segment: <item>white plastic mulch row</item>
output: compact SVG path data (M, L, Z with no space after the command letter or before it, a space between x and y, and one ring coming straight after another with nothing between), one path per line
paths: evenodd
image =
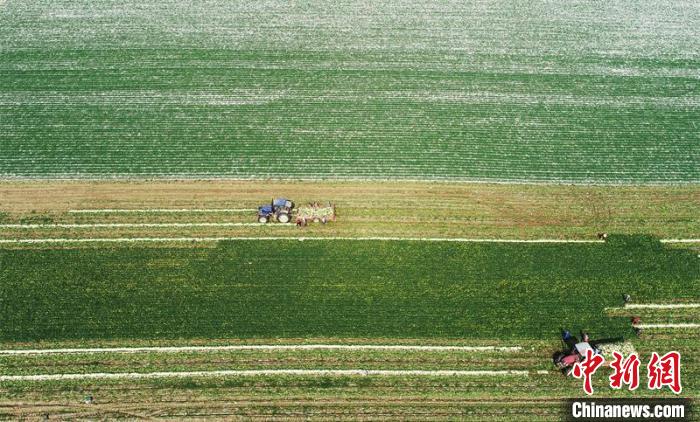
M87 214L114 213L226 213L249 212L254 212L258 210L254 208L236 208L214 209L205 208L185 209L169 209L164 209L81 209L69 210L68 213L83 213Z
M98 373L64 374L26 375L8 375L0 376L0 382L19 381L52 381L98 379L144 379L167 378L204 377L242 376L293 375L302 376L413 376L446 377L481 376L529 376L531 372L524 370L368 370L358 369L336 370L273 369L275 370L222 370L175 372L125 373Z
M95 228L115 228L162 227L227 227L250 226L259 227L263 226L274 227L289 227L294 225L290 223L278 223L274 224L256 223L225 222L215 223L202 222L204 223L66 223L44 224L0 224L0 228L21 229L80 228L84 228L88 229Z
M685 329L695 329L700 328L700 324L696 323L669 323L665 324L637 324L633 327L644 329L670 328Z
M366 241L414 241L437 242L511 243L605 243L601 240L534 239L504 239L482 238L428 238L406 237L301 237L279 236L275 237L269 236L247 237L149 237L127 238L47 238L25 239L0 239L0 244L67 243L105 242L120 243L147 242L208 242L227 241L283 240L314 241L343 240Z
M451 351L484 352L494 351L503 352L517 352L523 349L519 346L443 346L421 345L369 345L315 344L298 344L296 345L230 345L208 346L169 346L135 347L74 348L40 349L18 349L0 350L0 355L64 354L79 353L141 353L145 352L164 353L187 352L204 352L250 350L281 351L290 350L376 350L389 351L393 350L400 351L425 351L430 352Z
M626 303L622 309L690 309L700 308L700 303ZM640 323L632 325L636 328L643 329L662 329L666 328L677 329L691 329L700 328L700 323Z
M700 308L700 303L679 303L667 304L649 303L631 304L629 303L624 306L625 309L672 309L695 308Z

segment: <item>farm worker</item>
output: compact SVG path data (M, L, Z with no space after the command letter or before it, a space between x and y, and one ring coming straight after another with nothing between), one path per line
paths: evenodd
M572 334L567 330L563 330L562 333L562 339L567 345L572 346L579 342L578 341L576 337L572 336ZM587 343L591 340L589 340L589 336L586 332L582 331L581 331L580 335L581 334L582 341Z

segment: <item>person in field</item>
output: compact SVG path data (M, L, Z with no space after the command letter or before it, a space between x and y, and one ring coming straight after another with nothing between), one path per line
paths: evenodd
M588 349L596 355L601 354L600 350L597 346L602 344L611 343L615 343L624 341L624 337L603 339L594 341L591 341L588 333L581 331L580 334L581 340L572 335L570 331L566 330L562 330L562 340L566 347L565 351L560 351L553 354L553 363L561 370L563 374L569 375L573 367L577 362L581 362L585 357Z

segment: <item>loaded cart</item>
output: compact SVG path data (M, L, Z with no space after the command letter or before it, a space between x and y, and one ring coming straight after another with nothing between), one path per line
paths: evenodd
M336 212L335 205L330 203L325 206L320 205L318 201L299 208L296 214L296 224L299 226L304 226L310 222L326 224L327 222L336 220Z
M296 208L294 202L285 198L275 198L270 203L259 207L257 213L257 219L259 223L266 223L274 221L281 223L289 223L294 218L296 224L300 226L304 226L311 222L319 222L324 224L330 221L335 221L336 217L335 205L329 203L326 207L317 202L309 203L308 205Z

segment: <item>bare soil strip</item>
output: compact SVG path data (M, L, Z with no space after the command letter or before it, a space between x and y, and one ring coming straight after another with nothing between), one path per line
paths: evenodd
M646 233L665 239L699 239L700 227L697 218L697 205L700 200L700 186L641 186L613 187L554 185L442 184L405 182L271 181L194 180L108 181L18 181L0 181L0 224L88 223L93 216L108 216L109 220L94 223L163 223L214 222L212 216L242 218L261 204L268 203L273 196L286 196L301 204L312 201L333 202L338 206L339 220L330 227L307 227L313 234L322 231L335 236L373 236L538 239L544 238L593 239L599 233L631 234ZM209 228L210 233L181 233L174 236L231 236L232 227ZM252 235L250 231L259 229L239 227L237 235ZM148 229L139 229L145 233L131 235L135 237L149 237ZM242 210L227 215L223 210ZM128 210L111 214L102 211ZM137 221L133 221L134 216L144 216ZM193 216L183 221L174 220ZM66 237L57 234L48 237Z
M211 346L173 346L151 347L123 347L101 348L71 348L49 349L28 349L0 350L0 355L24 355L47 354L70 354L81 353L85 354L100 353L137 353L148 352L163 353L228 351L239 350L267 350L271 351L294 350L368 350L425 351L429 352L452 351L485 352L493 351L508 352L517 352L523 349L519 346L446 346L392 345L357 345L313 344L302 344L298 345L233 345Z
M94 379L143 379L166 378L213 377L240 376L277 376L281 375L312 376L418 376L437 377L490 376L529 376L530 372L526 370L367 370L359 369L337 370L312 370L290 369L276 369L274 370L227 370L205 371L170 372L130 373L96 373L72 374L28 375L0 376L0 382L25 381L56 381Z

